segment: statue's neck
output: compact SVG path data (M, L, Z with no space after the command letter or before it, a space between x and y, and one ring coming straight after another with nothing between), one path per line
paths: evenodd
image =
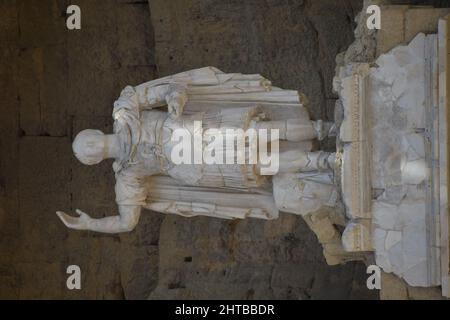
M105 145L104 158L113 158L117 159L123 157L122 153L120 141L119 136L116 134L108 134L110 135L105 135Z

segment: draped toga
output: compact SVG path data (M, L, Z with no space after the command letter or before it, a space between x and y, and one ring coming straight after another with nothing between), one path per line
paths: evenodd
M203 129L214 128L222 129L231 128L248 129L252 120L262 117L269 120L304 119L306 126L311 122L306 109L303 105L302 97L296 90L285 90L272 86L269 80L257 74L247 75L236 73L227 74L213 67L205 67L154 80L134 87L127 87L122 93L113 111L115 133L119 136L123 152L122 158L115 161L113 165L116 178L116 202L120 205L140 205L153 211L190 216L202 215L224 218L244 218L249 217L269 219L277 218L279 213L274 201L271 182L258 174L253 165L231 164L215 165L197 164L173 164L170 159L171 143L168 138L173 128L184 127L191 131L194 120L202 120ZM159 102L153 106L145 100L148 92L160 86L173 84L180 85L186 90L188 98L181 117L177 120L171 119L166 112L155 109L164 106ZM297 143L280 141L280 150L291 148L307 151L311 150L311 141Z

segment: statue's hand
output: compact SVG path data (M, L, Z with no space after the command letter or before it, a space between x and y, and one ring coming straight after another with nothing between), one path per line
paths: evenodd
M187 101L187 96L186 91L181 89L178 87L174 88L172 88L169 92L166 97L166 103L167 101L169 115L174 118L179 118L181 115L183 111L185 105Z
M61 211L57 211L56 213L63 223L69 228L79 230L84 230L88 229L89 224L92 219L89 215L78 209L76 209L76 213L80 216L78 217L74 217L67 214Z

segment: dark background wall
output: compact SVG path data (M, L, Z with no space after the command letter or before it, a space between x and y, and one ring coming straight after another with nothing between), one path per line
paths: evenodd
M114 180L110 162L94 167L82 167L72 155L71 144L75 133L90 126L108 131L112 129L111 106L116 96L127 83L139 83L155 77L153 37L148 2L76 0L82 11L82 30L68 31L65 24L67 7L73 1L1 0L0 5L0 90L1 100L0 217L0 296L6 298L132 298L147 296L157 280L159 227L162 217L157 214L146 214L139 229L131 235L109 236L85 232L72 232L64 228L55 215L56 209L71 211L79 207L97 217L116 213L113 190ZM66 267L71 264L80 265L82 273L82 291L69 291L66 287Z
M336 97L331 91L335 55L352 43L355 14L361 9L361 1L353 0L294 1L290 0L173 0L132 1L128 0L0 0L0 7L0 217L0 298L7 298L186 298L288 298L292 299L327 298L377 298L377 293L366 290L365 266L356 262L334 267L326 266L318 241L299 216L284 214L276 221L225 221L202 217L190 219L145 212L136 230L129 234L107 235L67 230L54 214L56 210L71 211L78 207L95 217L116 214L113 189L114 181L110 161L93 167L82 166L72 155L71 142L78 131L90 127L110 131L112 127L111 111L112 103L126 84L134 85L157 77L192 68L213 65L227 72L260 73L272 80L276 86L300 90L309 96L315 117L330 118ZM71 3L80 5L82 13L82 30L68 31L65 26L65 9ZM66 287L66 267L71 264L80 265L82 273L82 291L69 291Z

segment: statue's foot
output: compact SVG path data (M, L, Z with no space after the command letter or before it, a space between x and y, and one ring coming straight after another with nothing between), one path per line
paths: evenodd
M337 154L321 151L317 152L312 152L308 154L308 157L310 161L310 165L312 170L326 171L329 170L334 171L335 167L336 155Z
M337 133L335 123L321 120L316 120L318 121L312 121L313 123L314 131L315 129L317 135L317 139L320 141L326 138L327 137L335 137Z
M336 167L336 153L334 152L329 154L327 158L327 163L328 169L334 171Z

